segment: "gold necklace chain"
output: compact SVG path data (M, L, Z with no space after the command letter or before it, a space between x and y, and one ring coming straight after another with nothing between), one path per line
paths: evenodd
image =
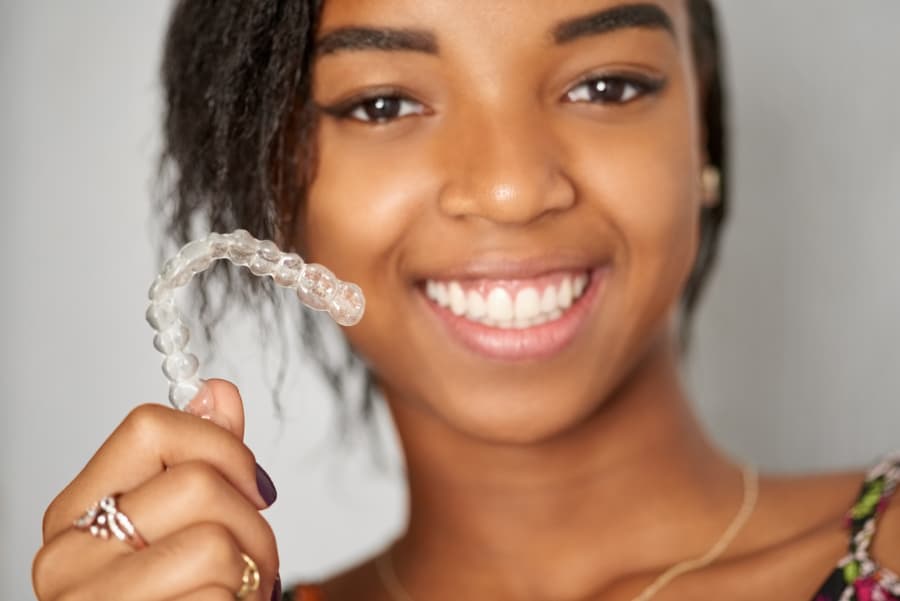
M759 494L759 478L757 470L748 464L742 467L744 493L741 507L726 529L712 547L701 556L676 563L661 574L631 601L648 601L678 576L709 566L724 553L746 524L756 508ZM390 550L376 558L375 562L380 581L393 601L414 601L412 597L401 584L394 567Z

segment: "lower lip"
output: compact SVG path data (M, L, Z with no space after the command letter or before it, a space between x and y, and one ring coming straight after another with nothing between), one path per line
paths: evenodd
M421 293L425 303L446 327L453 338L468 349L485 358L507 361L522 361L546 359L559 353L572 343L582 329L599 294L605 278L606 270L599 268L592 271L589 284L582 295L558 319L539 325L522 329L503 329L492 327L460 317L430 300Z

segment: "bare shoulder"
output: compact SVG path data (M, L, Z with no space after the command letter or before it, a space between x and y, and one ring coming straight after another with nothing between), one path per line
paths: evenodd
M740 561L742 576L755 583L758 593L776 591L783 591L785 599L812 598L850 551L852 532L847 518L851 511L859 510L862 515L877 505L880 509L869 555L883 567L896 573L900 567L900 493L895 493L890 499L882 495L883 487L866 486L867 472L861 470L800 476L769 476L763 479L758 510L743 541L746 561Z
M865 471L855 470L804 475L772 475L764 478L760 504L760 512L776 522L799 525L806 524L812 527L820 526L823 521L832 523L836 520L840 522L853 505L858 497L866 475Z
M767 475L761 479L759 502L752 518L734 544L732 559L721 564L718 570L714 570L708 583L697 583L706 586L719 582L723 597L739 599L766 599L771 601L811 599L835 570L840 560L847 552L849 537L845 517L857 498L865 475L863 471L805 475Z

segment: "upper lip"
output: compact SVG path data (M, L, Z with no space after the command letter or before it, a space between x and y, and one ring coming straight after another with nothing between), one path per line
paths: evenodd
M509 280L534 278L558 272L574 272L591 270L609 262L609 259L587 257L583 252L561 253L527 256L518 256L495 253L475 256L449 266L429 270L416 279L423 280L428 279L444 281L482 279Z

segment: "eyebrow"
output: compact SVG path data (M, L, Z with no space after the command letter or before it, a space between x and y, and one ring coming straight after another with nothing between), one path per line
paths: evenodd
M661 29L674 35L675 29L672 21L668 14L660 7L654 4L644 3L621 5L562 22L553 29L553 39L558 44L564 44L584 37L603 34L627 28Z
M316 43L316 57L351 51L375 50L380 51L410 51L438 55L439 49L435 35L429 31L417 29L352 26L336 29L322 36ZM674 34L674 26L671 19L665 11L655 4L643 3L617 6L561 22L552 31L553 40L558 44L565 44L584 37L603 34L627 28L638 28L661 29Z
M371 50L388 51L413 51L431 54L438 54L438 46L435 36L428 31L408 29L361 27L343 27L330 32L319 39L316 43L316 55L321 56L347 51Z

